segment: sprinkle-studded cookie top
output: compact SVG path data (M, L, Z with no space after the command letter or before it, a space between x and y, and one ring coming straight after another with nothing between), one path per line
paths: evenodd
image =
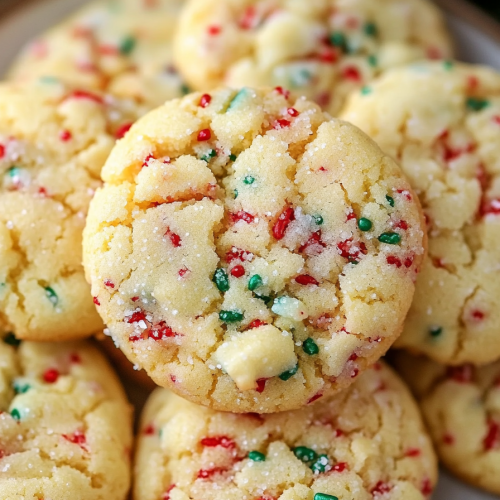
M58 78L72 84L106 91L118 96L133 99L150 110L168 100L185 94L187 89L172 62L171 43L180 8L184 0L105 0L91 3L58 26L30 43L10 71L10 78L19 81Z
M300 0L191 0L182 13L174 47L174 56L183 75L195 89L202 90L223 84L231 86L283 86L316 101L331 113L336 113L350 90L362 87L387 68L423 58L445 58L451 56L451 46L441 15L437 9L426 0L312 0L307 2Z
M399 334L412 297L416 275L424 251L422 226L418 202L396 164L360 131L349 124L328 118L313 104L304 99L292 100L282 88L258 91L245 88L239 91L220 90L207 94L196 93L164 105L141 119L115 148L103 170L104 188L98 191L92 203L85 232L84 257L94 299L112 335L132 361L145 368L159 385L169 386L187 398L219 409L267 412L296 408L350 384L362 368L379 358Z
M343 114L344 118L358 125L378 142L383 150L400 160L403 169L420 198L425 213L429 231L429 253L418 279L415 298L398 345L423 353L444 364L485 363L500 358L500 252L500 78L500 74L485 68L447 63L423 64L389 73L371 86L368 93L354 95Z
M161 388L154 393L147 405L142 419L135 464L135 500L156 500L160 498L173 500L202 499L211 500L228 499L345 500L349 499L364 500L423 500L432 493L437 474L436 459L415 404L399 379L387 368L377 364L375 368L365 373L347 390L314 406L297 411L265 416L219 413L193 405Z
M112 499L124 500L130 483L131 413L122 389L108 364L96 349L84 343L50 344L24 342L20 345L13 335L0 339L0 500L23 498L27 500L81 498L92 500Z
M103 327L85 281L81 261L81 240L88 204L95 190L100 184L100 170L122 129L136 118L135 105L118 101L114 98L81 90L66 88L54 82L35 85L4 84L0 88L0 332L14 331L20 337L32 340L63 340L91 335Z
M450 470L475 486L500 494L500 363L496 362L482 367L467 365L456 367L446 367L422 357L418 358L401 352L396 359L396 364L421 403L421 407L436 448L441 459Z

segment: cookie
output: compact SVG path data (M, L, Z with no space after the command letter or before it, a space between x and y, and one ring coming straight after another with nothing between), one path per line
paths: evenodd
M496 362L480 367L475 367L469 364L456 367L447 367L426 358L413 356L402 352L397 355L395 363L403 376L408 382L418 399L436 449L441 460L453 473L475 486L500 495L500 362Z
M311 407L272 415L241 415L218 412L194 405L161 388L150 397L143 414L134 467L134 500L155 500L161 498L173 500L196 499L217 500L224 498L303 500L366 500L374 498L414 500L428 498L437 481L437 467L435 455L423 425L419 411L408 390L394 373L382 363L364 373L349 389Z
M317 0L310 2L283 0L191 0L182 13L174 44L174 57L181 72L191 86L197 90L206 90L222 84L235 87L248 86L282 86L314 100L331 113L336 114L350 91L361 87L388 68L423 58L446 58L452 56L452 47L442 16L435 6L426 0Z
M68 88L56 83L18 85L9 83L0 85L0 332L15 332L19 338L43 341L69 340L91 335L102 328L102 323L96 311L82 268L81 240L88 205L95 189L101 184L100 170L117 139L136 117L135 105L112 97Z
M418 279L414 301L406 322L404 331L397 345L426 355L441 363L455 365L464 363L483 364L500 358L500 253L500 181L500 74L489 68L448 63L423 64L390 72L364 91L353 95L342 116L360 127L374 139L384 151L399 160L405 173L419 196L427 219L429 236L429 253Z
M133 363L144 368L159 386L169 387L187 399L222 410L265 413L297 408L351 384L356 375L379 358L399 334L413 295L415 276L425 249L420 206L398 166L357 128L324 115L318 106L304 99L290 100L282 89L256 90L245 88L239 91L225 89L206 94L196 93L168 103L139 120L111 154L102 172L105 185L93 199L84 235L84 262L95 300L112 337ZM401 267L388 264L388 260L401 260Z
M188 90L172 63L172 37L183 0L105 0L91 3L58 26L43 34L27 46L15 62L9 73L9 78L19 81L30 81L48 78L57 78L75 85L101 90L125 98L132 98L147 109L151 109L170 99L181 96Z
M51 499L60 500L70 498L78 500L125 500L130 483L130 454L132 442L131 409L117 378L103 357L90 343L42 343L24 342L17 348L10 344L19 344L13 336L7 336L0 344L0 500L22 499L27 500Z

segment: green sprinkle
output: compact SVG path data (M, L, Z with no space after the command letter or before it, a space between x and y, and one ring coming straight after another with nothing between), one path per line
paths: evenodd
M59 299L55 291L50 287L44 287L46 296L53 306L55 306L58 304L59 300Z
M329 460L327 454L323 454L318 456L317 460L311 465L311 469L315 474L324 473L329 465Z
M374 55L369 55L367 59L370 66L375 67L379 66L378 65L378 58Z
M454 68L454 64L453 61L447 60L443 62L443 66L445 70L450 71Z
M253 291L259 287L262 286L263 282L261 276L257 274L252 276L251 276L248 283L248 290Z
M4 343L16 347L20 345L21 341L22 340L17 339L14 334L13 332L8 332L3 339Z
M10 413L13 418L18 421L21 419L21 415L19 411L15 407Z
M29 384L21 384L17 382L14 382L13 386L16 393L17 394L23 394L27 392L31 387Z
M219 318L222 322L227 323L234 323L239 322L243 320L244 316L242 313L236 311L232 311L222 310L219 314Z
M468 98L466 102L467 108L470 110L478 112L481 111L490 105L489 101L485 99L475 98Z
M127 36L122 42L120 45L119 49L122 54L126 55L130 55L134 49L136 45L136 40L135 38L131 36Z
M231 154L230 153L229 158L232 162L235 162L237 158L237 156L233 154Z
M186 95L190 93L191 91L187 84L182 84L180 89L182 94L182 95Z
M303 349L306 354L311 355L315 355L319 353L319 348L318 346L312 338L309 338L304 341L303 345Z
M290 87L293 88L299 88L308 85L312 78L312 73L306 69L301 69L301 70L294 73L290 82Z
M314 215L313 218L315 221L316 225L322 225L324 222L324 220L322 216L320 215Z
M393 198L388 195L386 195L386 199L391 207L394 207L395 206L395 202Z
M255 462L261 462L265 461L266 458L264 454L258 451L251 451L248 456L249 459Z
M7 171L7 175L12 178L19 176L20 172L20 168L16 166L11 166Z
M227 292L229 290L230 286L229 280L227 272L224 269L220 268L215 271L213 278L213 281L216 285L219 291L223 292Z
M267 305L271 302L275 301L274 300L273 297L270 296L260 295L254 293L254 297L261 300Z
M216 150L212 149L208 154L201 157L200 159L207 162L207 164L210 160L212 158L217 156L217 154Z
M298 363L295 367L290 370L286 371L279 375L279 378L284 381L286 381L288 380L297 373L299 367Z
M343 50L346 50L347 42L346 36L341 32L333 32L330 36L329 38L330 42L333 46L339 47Z
M389 233L384 233L379 236L378 240L382 243L384 243L394 245L399 244L401 241L401 237L399 234L392 232L387 232Z
M371 230L373 225L371 221L369 219L365 218L360 218L358 222L358 226L360 230L364 232L369 231Z
M371 22L367 22L364 26L364 31L366 35L374 37L378 35L378 29L375 23Z
M226 112L234 109L238 107L246 98L248 94L248 89L244 88L242 88L242 89L238 91L229 104Z
M238 199L237 198L239 194L238 189L235 189L234 192L234 199Z
M430 335L434 338L438 337L442 334L443 330L443 328L438 326L434 326L429 329L429 331Z
M362 87L361 91L360 91L362 95L368 95L372 93L372 88L369 86L365 86L363 87Z
M313 500L338 500L338 497L331 495L323 493L316 493Z
M303 446L298 446L300 447L297 447L292 450L294 454L297 458L303 462L310 462L317 459L318 455L315 451L307 447Z
M253 176L249 175L247 175L246 177L245 175L244 181L243 179L244 184L249 185L253 184L255 182L255 178Z
M59 83L59 79L56 78L51 76L42 76L39 78L39 82L43 84L57 84Z

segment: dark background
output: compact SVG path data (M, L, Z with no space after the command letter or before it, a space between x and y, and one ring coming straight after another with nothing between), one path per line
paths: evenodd
M473 0L472 4L473 3L480 7L489 13L495 15L500 21L500 0Z

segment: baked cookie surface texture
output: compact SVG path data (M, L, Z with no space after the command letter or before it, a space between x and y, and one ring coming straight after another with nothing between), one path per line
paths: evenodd
M342 116L360 127L377 142L384 151L398 160L420 199L428 222L429 252L418 278L415 297L402 334L397 345L426 355L441 363L455 365L466 363L483 364L500 358L500 221L500 74L488 68L446 63L420 65L390 72L369 87L366 93L353 95Z
M134 500L156 500L161 497L176 500L237 500L277 499L284 500L364 500L381 499L422 500L429 497L437 480L436 459L417 407L406 388L395 374L382 364L376 364L344 392L301 410L270 415L240 415L218 412L194 405L163 389L158 389L151 397L144 411L135 459L134 474L135 485Z
M0 500L38 500L42 499L61 500L125 500L130 483L130 454L132 443L131 410L118 380L108 364L96 348L84 343L62 343L48 344L24 342L17 348L9 344L18 344L11 335L0 342Z
M56 83L19 85L7 83L0 86L0 332L14 332L17 337L31 340L52 341L78 338L90 335L103 328L83 273L81 247L82 233L89 202L96 188L101 184L100 171L116 140L137 116L134 103L122 101L112 97L66 87Z
M319 103L323 108L334 114L339 110L347 94L354 89L360 88L386 69L412 61L428 58L448 58L452 56L452 48L442 15L436 7L426 0L208 0L191 0L183 10L174 44L174 58L183 75L195 90L204 90L223 85L238 87L245 86L282 86Z

